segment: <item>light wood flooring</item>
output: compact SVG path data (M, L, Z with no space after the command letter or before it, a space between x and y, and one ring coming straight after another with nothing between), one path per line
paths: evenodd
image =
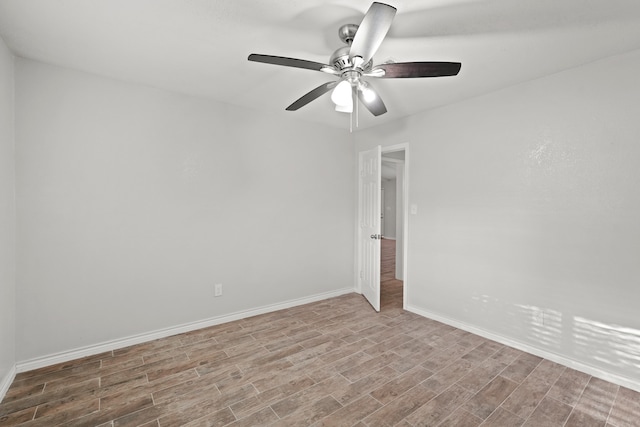
M402 282L393 279L393 241L383 240L382 311L377 315L361 295L353 294L207 328L28 372L18 374L0 407L0 426L184 426L508 426L640 426L640 394L549 361L402 310Z

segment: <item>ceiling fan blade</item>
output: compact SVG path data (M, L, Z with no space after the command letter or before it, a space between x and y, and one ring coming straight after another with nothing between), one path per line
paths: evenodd
M295 111L304 106L328 92L337 86L338 81L334 81L332 82L324 83L311 91L304 95L286 108L287 111Z
M455 62L408 62L404 63L398 63L384 64L376 65L371 71L369 75L384 78L408 78L431 77L454 76L458 74L461 68L461 63ZM384 75L378 75L377 70L384 70Z
M329 65L324 64L312 61L278 56L255 54L249 54L248 60L250 61L285 66L326 72L331 73L335 72L335 68Z
M390 27L396 13L396 8L383 3L374 2L370 7L357 30L351 45L349 56L353 59L355 57L362 57L362 63L356 65L366 64L373 56L378 49L386 35Z
M375 116L381 115L387 112L386 106L377 92L368 82L362 90L358 90L358 96L363 105ZM365 94L365 91L370 93Z

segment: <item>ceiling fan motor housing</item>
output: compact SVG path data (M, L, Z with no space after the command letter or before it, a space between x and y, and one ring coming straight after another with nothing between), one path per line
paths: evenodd
M350 56L351 44L359 27L357 24L345 24L340 27L338 31L338 36L346 45L339 48L332 54L329 63L336 67L340 71L347 69L355 71L358 67L360 72L370 70L373 64L373 58L368 62L357 67L356 68L354 62Z
M368 71L372 68L373 64L373 59L359 67L355 67L351 57L350 56L350 46L342 46L335 51L332 55L329 62L331 64L338 70L341 71L349 69L350 70L358 70L361 72Z
M330 59L330 64L334 65L339 71L346 68L350 68L352 64L349 55L350 50L350 46L342 46L335 51L332 55Z

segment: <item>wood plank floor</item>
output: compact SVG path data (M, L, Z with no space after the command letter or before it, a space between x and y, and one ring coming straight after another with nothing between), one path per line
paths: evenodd
M353 294L216 326L17 375L0 408L0 426L191 426L521 426L640 426L640 394L549 361L402 310L402 282L393 279L393 241L383 240L382 311L376 315L361 295Z

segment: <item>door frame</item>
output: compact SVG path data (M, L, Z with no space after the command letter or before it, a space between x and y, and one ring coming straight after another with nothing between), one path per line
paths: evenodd
M404 151L405 155L404 164L402 200L402 252L403 256L402 263L403 301L403 309L406 310L407 305L409 288L408 273L408 254L409 232L409 180L410 152L409 143L394 144L396 145L381 146L381 152L382 154L400 151ZM359 226L358 210L359 206L356 205L355 226L355 247L356 253L354 265L354 288L356 292L362 294L359 278L360 247L359 242ZM356 200L360 204L359 184L356 188L357 195ZM356 176L359 176L359 160L356 166ZM356 157L359 159L360 153L369 150L361 150Z

